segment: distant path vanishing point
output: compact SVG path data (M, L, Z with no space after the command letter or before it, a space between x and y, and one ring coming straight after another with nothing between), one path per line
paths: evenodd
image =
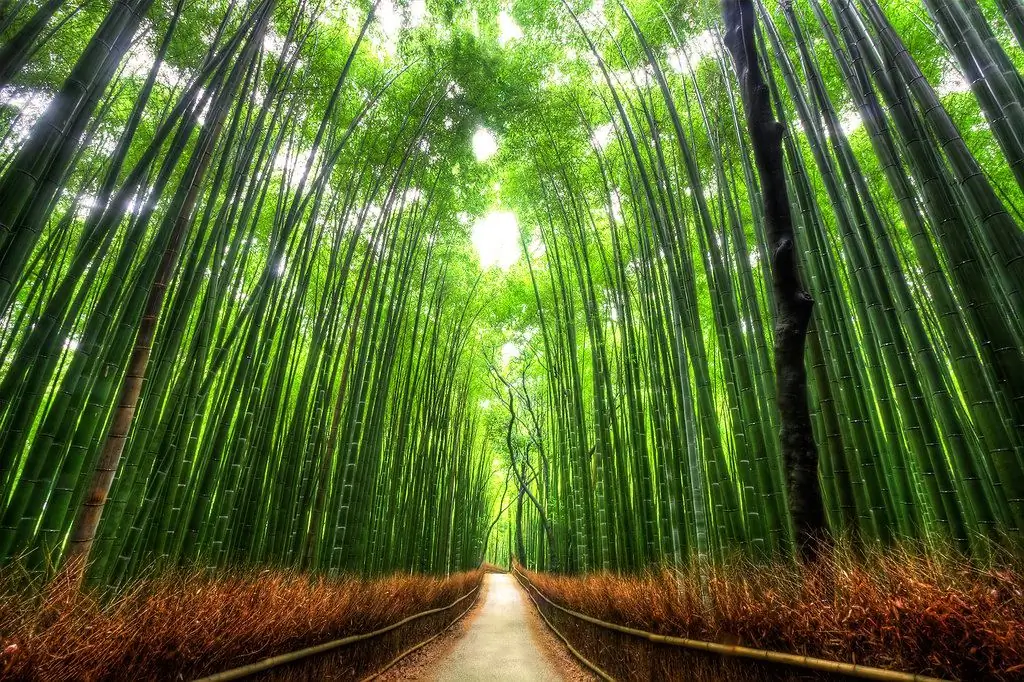
M485 601L480 612L476 615L466 634L447 655L436 663L431 678L437 682L485 682L489 681L560 682L564 679L538 645L530 626L527 599L511 574L490 574L485 575L486 586Z

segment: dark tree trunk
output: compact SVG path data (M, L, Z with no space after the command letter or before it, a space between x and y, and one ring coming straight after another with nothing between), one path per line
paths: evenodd
M770 104L769 91L762 75L754 35L755 10L753 0L722 0L726 45L734 61L763 197L776 315L774 330L774 352L782 454L786 474L789 510L794 524L797 555L804 561L814 560L829 536L818 474L818 454L813 435L808 404L807 377L804 358L807 334L814 300L803 287L797 266L792 217L785 179L782 150L783 127L775 120Z

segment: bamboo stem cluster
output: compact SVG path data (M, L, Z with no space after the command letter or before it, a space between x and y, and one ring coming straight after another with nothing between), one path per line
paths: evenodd
M623 570L740 550L754 557L799 550L801 529L822 527L812 503L820 481L830 531L868 542L925 541L986 557L992 542L1019 543L1024 498L1023 313L1017 301L1022 232L1015 117L1022 102L1018 46L1007 44L1005 28L974 2L924 1L920 9L934 17L948 68L962 70L971 92L940 95L893 24L910 10L876 0L810 0L748 5L758 18L747 26L765 77L750 90L728 56L715 18L706 20L711 48L699 59L670 16L648 11L642 22L623 2L594 21L562 3L590 53L597 106L574 105L581 138L558 137L541 122L523 143L532 150L519 175L546 256L530 263L543 344L532 356L547 367L545 381L534 386L551 471L531 491L547 503L544 522L532 504L526 507L525 559L540 569ZM778 284L778 207L767 206L760 191L782 178L788 188L796 260L815 302L807 351L810 409L821 465L783 458L775 399L785 377L773 372L772 349L792 317L767 293ZM743 102L753 96L770 105L781 125L785 178L767 177L746 124ZM976 111L990 137L969 143L950 106L953 100ZM601 120L611 122L610 142L598 141ZM648 34L664 31L671 37L658 48Z
M532 567L564 571L624 570L740 551L757 558L801 551L822 525L863 542L926 541L985 557L992 542L1020 542L1024 513L1024 104L1022 0L805 0L728 2L743 10L743 35L719 26L718 5L670 11L643 0L581 8L568 0L511 8L531 39L492 39L468 9L429 2L433 21L384 47L375 4L366 13L320 0L236 0L219 4L111 0L100 3L0 3L0 96L27 92L45 102L30 126L11 105L0 109L0 562L24 556L34 569L74 558L105 583L120 584L153 563L265 563L331 572L458 571L510 549ZM496 203L518 214L523 261L504 274L478 269L468 249L468 225ZM467 141L482 124L502 134L498 157L474 160ZM486 351L502 335L517 339L523 355L500 367ZM508 509L515 533L493 534Z
M3 319L0 389L0 561L22 557L32 568L76 560L96 579L116 586L153 564L273 564L329 572L452 572L477 565L490 502L472 393L473 291L451 267L459 252L450 230L456 208L446 166L429 144L448 85L439 79L410 81L408 69L374 70L361 55L373 8L353 34L328 33L319 3L235 2L214 13L208 51L174 82L166 78L168 50L197 19L180 0L157 25L155 60L140 77L123 71L126 56L152 6L148 0L117 0L78 57L64 88L5 164L0 183L0 297ZM346 46L324 57L317 45L334 40ZM94 154L99 136L111 141L113 154ZM268 47L272 31L282 39L279 52Z

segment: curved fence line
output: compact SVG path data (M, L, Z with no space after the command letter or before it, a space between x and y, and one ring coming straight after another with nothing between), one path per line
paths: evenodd
M550 621L546 616L533 596L530 588L540 593L524 576L521 578L519 572L513 567L513 571L516 575L517 579L523 586L529 598L536 608L538 613L552 632L560 638L572 654L589 669L599 676L603 680L607 682L616 682L614 678L609 675L603 670L585 657L576 649L572 645L569 641Z
M480 583L474 589L448 605L417 613L388 626L371 632L353 635L296 651L267 658L257 662L198 679L194 682L220 682L239 679L282 665L327 652L340 647L379 636L420 618L448 610L480 591Z
M703 641L657 634L604 621L566 608L552 601L530 582L517 568L512 568L518 579L535 592L546 602L557 609L575 618L615 631L646 639L652 642L702 651L727 656L745 658L855 677L886 682L949 682L939 678L794 654ZM548 623L563 640L567 639ZM592 669L593 665L578 655ZM613 679L599 672L606 679Z
M376 679L395 665L407 656L418 650L446 632L464 617L468 612L474 608L479 598L476 598L473 603L452 620L447 626L434 635L401 653L393 659L381 669L369 676L363 679L362 682L370 682Z

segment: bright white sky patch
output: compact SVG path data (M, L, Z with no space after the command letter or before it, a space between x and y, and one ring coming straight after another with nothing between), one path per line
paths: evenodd
M391 41L397 40L399 32L402 26L402 18L398 8L392 0L381 0L377 6L376 17L381 31L385 38Z
M6 141L3 151L10 154L30 133L36 121L44 113L52 98L51 94L38 90L8 86L0 89L0 105L6 105L18 109L20 114L13 125L13 133Z
M264 49L277 57L282 55L284 48L284 38L271 29L270 31L266 32L264 38Z
M507 11L503 10L499 13L497 21L499 32L498 41L500 46L504 47L513 40L522 39L524 35L522 30Z
M425 0L414 0L405 6L400 6L393 0L379 0L375 14L376 24L376 31L372 39L379 56L395 57L399 39L403 30L419 27L427 20L429 14Z
M295 187L300 183L305 172L306 166L310 161L312 150L310 149L288 152L277 154L274 160L274 169L283 174L290 187Z
M687 74L699 64L702 60L715 54L717 47L717 42L714 35L710 30L706 30L687 40L684 49L675 48L668 51L667 62L670 68L678 74Z
M842 130L848 135L863 125L863 120L859 112L854 110L843 113L840 122Z
M622 224L623 220L621 197L620 192L616 189L611 191L610 198L612 219L617 223Z
M412 28L420 26L425 20L428 14L425 0L413 0L409 5L408 11L409 13L409 26Z
M589 32L595 31L604 25L604 0L593 0L592 5L584 12L580 16L580 21L584 27Z
M155 60L155 55L147 44L143 43L129 51L125 66L125 72L137 77L146 77L151 70ZM270 39L271 35L266 35L265 42Z
M614 128L612 123L608 123L595 128L592 134L592 143L599 149L604 149L612 139Z
M481 162L485 161L492 157L498 150L498 143L496 138L492 132L485 128L481 127L475 131L472 140L473 150L477 160Z
M507 270L518 261L521 255L519 228L515 214L503 211L490 212L475 222L472 232L472 242L478 253L481 267L486 268L494 266Z
M612 70L612 76L622 87L650 87L654 81L654 73L653 68L649 65L644 65L630 70ZM604 76L600 73L594 73L594 83L604 83Z
M540 261L534 263L534 268L543 268L545 261L541 260L546 253L546 247L539 234L535 234L528 247L530 256L536 261Z
M960 71L954 68L948 68L943 71L937 90L938 94L943 97L957 93L970 91L970 84Z
M570 78L561 71L556 64L551 66L546 67L544 73L544 78L542 82L542 87L549 88L551 87L564 85L570 82Z
M501 362L503 368L507 368L513 359L520 357L521 353L519 346L512 342L506 342L501 348Z

